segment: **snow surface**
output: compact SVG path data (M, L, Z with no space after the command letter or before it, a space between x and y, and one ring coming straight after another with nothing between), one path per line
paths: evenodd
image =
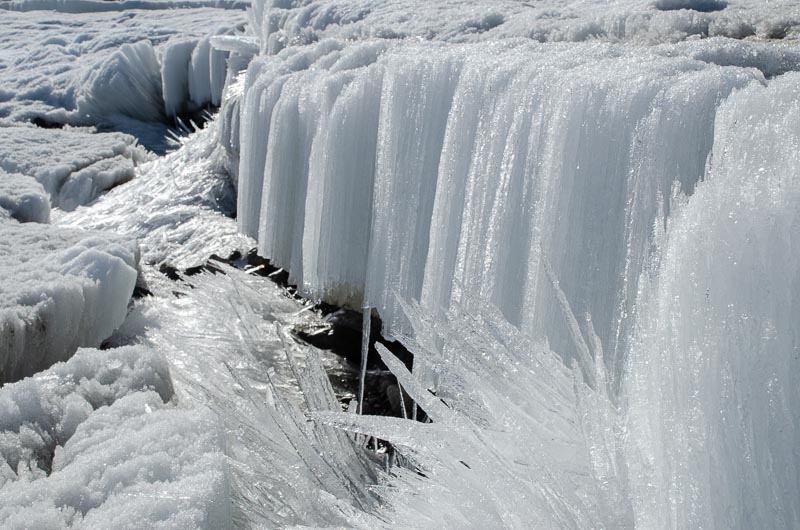
M20 174L8 173L0 168L0 208L6 211L11 218L23 223L28 222L49 223L51 210L49 198L44 189L34 178Z
M69 362L57 364L31 378L0 388L0 526L9 529L97 528L220 529L231 528L227 466L221 454L222 440L215 417L207 412L182 410L169 401L174 394L165 357L141 346L102 351L82 348Z
M800 7L792 0L763 2L756 0L666 0L651 1L633 0L613 0L602 2L591 0L529 2L513 0L477 0L466 3L459 0L443 0L432 3L424 0L256 0L250 12L251 27L265 52L275 53L285 47L311 43L330 37L358 40L369 38L401 39L411 37L455 42L486 41L517 37L524 37L542 42L563 41L571 42L605 40L641 43L677 42L685 39L721 36L739 39L749 37L772 39L797 38L800 31Z
M102 129L129 132L150 149L163 152L167 146L164 139L176 106L187 112L219 100L227 71L225 63L220 61L225 52L216 51L207 45L211 35L235 33L246 18L241 5L219 3L219 9L201 7L203 3L183 6L154 2L125 6L125 2L81 2L71 1L38 6L36 2L2 2L0 8L74 8L78 13L54 13L50 11L3 11L4 29L0 36L4 53L0 61L0 116L15 122L43 120L46 124L96 126ZM191 62L176 70L172 46L185 48L186 40L196 40L206 45L196 51ZM188 75L194 88L194 99L189 102L173 101L176 95L183 96L182 88ZM162 57L167 57L169 70L162 70Z
M18 173L35 178L49 195L52 206L68 211L92 201L103 192L129 180L134 177L134 166L146 160L149 155L137 143L136 139L129 135L118 133L96 133L80 129L42 129L31 126L7 124L0 124L0 169L13 173Z
M81 346L99 346L125 319L129 300L137 280L138 253L135 245L118 237L33 223L21 224L14 220L0 220L0 268L3 272L3 281L0 285L0 382L14 381L46 368L58 361L66 360Z

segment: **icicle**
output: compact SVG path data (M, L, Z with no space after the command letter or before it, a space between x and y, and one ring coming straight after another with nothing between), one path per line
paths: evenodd
M368 305L361 308L363 312L362 329L361 356L361 366L359 384L359 392L358 396L359 402L358 413L363 415L363 405L365 381L367 368L367 364L369 349L369 344L371 320L371 309Z

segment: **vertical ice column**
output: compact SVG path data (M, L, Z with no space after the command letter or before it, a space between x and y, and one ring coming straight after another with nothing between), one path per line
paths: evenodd
M705 181L672 214L658 252L659 259L638 300L635 332L623 388L628 402L626 450L638 528L787 529L800 526L800 488L797 449L800 438L800 364L798 353L800 318L800 169L800 75L788 74L764 87L756 83L730 97L721 107L716 121L713 151Z
M336 91L338 96L320 128L312 149L305 209L306 213L303 241L303 276L309 295L316 299L333 299L358 308L362 303L366 274L371 221L376 149L383 75L381 68L369 67L356 74L348 72L334 76L342 86Z
M461 65L461 59L445 54L432 54L428 57L406 56L389 61L385 68L378 133L373 204L373 217L367 273L367 302L376 308L383 318L388 332L405 328L396 297L418 299L421 293L439 163L449 113Z

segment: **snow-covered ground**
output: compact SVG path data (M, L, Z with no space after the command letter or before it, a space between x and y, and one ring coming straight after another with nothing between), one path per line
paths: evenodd
M1 4L0 43L10 52L0 57L0 212L3 305L2 381L37 374L0 389L0 522L5 527L330 528L791 529L800 527L800 356L800 91L800 11L795 2L742 0L571 1L255 0L247 12L239 2L171 1L15 0ZM360 416L338 399L325 373L353 371L343 360L294 339L291 330L324 325L314 309L259 276L221 264L176 282L163 275L256 246L311 300L371 308L383 319L383 330L414 352L413 370L379 347L382 360L410 400L398 400L403 418ZM182 139L167 139L167 130L208 106L221 106L215 120ZM137 277L145 297L128 303Z

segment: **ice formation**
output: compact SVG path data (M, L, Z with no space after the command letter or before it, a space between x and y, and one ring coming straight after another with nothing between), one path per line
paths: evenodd
M309 298L377 309L388 333L417 345L413 376L387 354L384 359L433 424L324 412L317 421L388 440L427 478L399 470L385 477L385 522L415 527L692 528L793 528L798 525L796 437L799 417L795 393L798 308L797 225L797 19L796 6L743 2L675 2L549 5L458 3L352 1L256 2L250 12L251 28L261 47L230 102L223 102L223 144L236 165L239 229L258 240L259 251L283 267ZM694 35L755 39L690 39Z
M1 58L0 112L18 132L64 144L78 129L49 132L18 123L90 125L134 132L144 143L174 119L221 104L219 118L164 158L138 157L134 143L105 155L120 136L92 135L87 163L74 164L75 152L0 147L0 169L21 174L18 186L0 186L0 226L14 242L36 242L29 262L8 250L8 311L43 311L49 332L84 330L88 339L71 337L71 348L111 332L121 322L135 277L135 251L112 238L81 240L78 226L139 238L154 296L136 303L115 340L139 340L169 359L180 409L136 385L92 413L86 405L93 375L74 397L47 395L48 419L8 428L1 448L33 486L22 486L5 470L17 500L0 516L27 517L33 504L45 515L67 482L62 472L80 460L88 465L75 475L87 478L107 465L129 478L120 453L130 450L149 471L175 470L166 487L188 493L179 506L132 501L155 486L137 481L126 499L89 480L96 508L66 510L67 526L115 524L160 512L165 527L271 527L440 528L790 529L800 526L798 373L800 98L800 13L795 3L742 0L573 1L569 2L366 0L255 0L242 31L243 12L179 2L66 3L20 0L3 6L92 13L93 22L66 12L62 36L43 41L48 53L28 53L12 43L14 61ZM402 413L429 422L343 413L323 372L332 360L290 338L291 326L314 318L309 307L284 297L276 287L230 268L172 284L149 267L168 262L182 268L250 245L250 239L310 298L378 311L387 334L404 340L415 354L412 372L385 349L380 356L412 402ZM51 23L34 12L8 12L9 25L27 35ZM52 371L0 391L0 405L44 384ZM164 363L146 348L108 352L129 362ZM40 464L64 429L74 434L55 451L49 478ZM46 219L43 191L51 196L57 228L17 222ZM78 315L99 314L102 333L77 324ZM376 455L362 449L369 437L392 442ZM66 357L37 350L36 370ZM146 428L144 453L132 431ZM223 452L232 466L229 481L220 463ZM10 361L11 379L28 375ZM85 309L60 313L81 299ZM34 358L19 348L9 359ZM101 358L82 350L73 360ZM108 35L96 28L116 23Z
M129 347L105 351L82 349L67 363L59 363L34 377L0 388L0 511L0 526L7 529L100 528L207 529L212 530L231 528L227 466L221 453L222 437L212 413L179 409L170 401L174 394L165 357L143 347Z
M32 223L21 224L14 220L0 220L0 230L3 236L0 245L0 268L5 274L0 290L0 382L16 380L46 368L56 362L68 359L79 346L99 346L125 319L128 303L137 280L138 253L135 244L113 236Z
M396 297L420 300L429 311L442 311L464 291L499 306L508 320L536 336L545 334L553 347L568 357L587 358L582 314L589 313L611 362L623 348L632 306L654 222L667 216L673 180L688 194L702 176L713 139L716 108L729 91L764 79L757 72L607 45L540 45L520 41L475 45L368 42L349 46L328 40L311 49L290 49L274 58L255 61L249 68L242 111L238 214L241 230L258 239L260 252L287 268L309 296L352 305L377 307L389 333L406 331Z
M138 177L125 185L113 189L88 208L81 208L60 216L57 222L60 226L110 232L137 240L143 263L159 265L165 261L181 269L202 264L212 253L226 257L235 250L245 252L254 245L249 238L238 233L232 214L235 210L235 192L223 168L224 151L218 142L218 122L188 138L181 149L137 167Z

